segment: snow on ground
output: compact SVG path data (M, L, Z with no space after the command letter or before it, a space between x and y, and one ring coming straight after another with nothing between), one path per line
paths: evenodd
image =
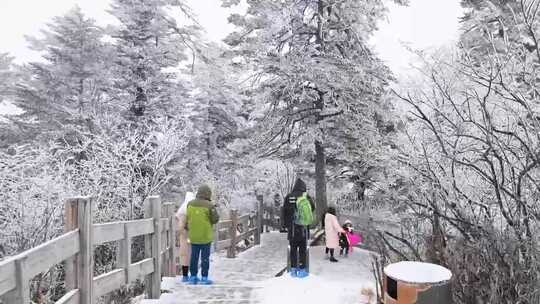
M191 286L179 282L179 277L173 278L163 277L162 288L165 292L159 300L143 300L140 304L274 304L299 304L303 303L318 304L354 304L367 303L362 300L361 290L365 287L375 290L375 281L371 272L372 252L355 248L348 258L336 256L340 261L332 264L325 256L325 246L310 247L310 276L302 279L292 278L287 273L280 277L274 277L286 264L286 250L287 246L286 235L275 233L263 234L263 244L239 254L237 258L229 259L216 255L212 256L210 276L216 284L209 286Z
M257 303L266 304L276 304L322 303L326 304L361 303L361 292L362 288L368 288L375 289L375 281L371 273L371 255L368 251L357 249L347 258L336 256L340 261L337 263L332 263L325 259L324 251L324 247L312 247L310 251L310 266L311 276L302 279L292 278L288 273L281 277L270 279L266 281L262 284L262 288L255 291L255 299Z
M266 281L263 288L255 292L256 302L263 304L273 304L277 303L284 304L315 303L334 304L355 303L359 303L361 295L360 292L363 287L369 287L374 288L374 284L371 282L348 281L345 277L343 281L335 281L327 279L321 276L314 275L301 279L293 278L288 275L283 276Z

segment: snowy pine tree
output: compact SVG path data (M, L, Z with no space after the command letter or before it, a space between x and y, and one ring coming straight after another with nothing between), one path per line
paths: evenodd
M253 76L259 89L257 97L261 107L267 109L268 115L262 122L262 139L260 143L266 155L272 155L286 148L296 147L312 154L315 165L316 195L319 215L323 214L327 207L326 178L327 149L334 142L339 143L342 134L354 133L359 145L370 145L366 141L376 130L375 114L381 109L380 102L391 73L369 48L367 41L376 29L377 21L383 17L386 10L382 1L319 1L265 1L249 2L247 14L243 16L236 14L230 16L229 21L239 28L227 38L226 42L252 63ZM224 5L232 5L227 0Z
M34 135L44 132L52 132L70 126L80 129L88 130L92 128L96 118L104 112L109 112L106 93L108 89L107 60L107 46L102 42L103 30L95 24L94 20L86 18L80 9L76 7L65 15L60 17L55 17L46 30L42 31L43 38L28 38L32 48L42 53L44 62L33 62L24 67L24 78L17 87L16 105L24 111L19 120L19 126Z
M119 26L112 29L111 35L115 40L116 56L113 68L115 72L114 97L117 103L123 110L127 117L132 117L164 115L170 110L174 102L180 102L172 99L175 90L182 87L177 86L180 63L187 58L187 48L198 33L198 28L193 26L179 27L175 19L170 15L174 12L190 12L184 1L144 0L129 1L123 0L115 0L110 11L120 22ZM184 14L185 18L189 18L190 14Z

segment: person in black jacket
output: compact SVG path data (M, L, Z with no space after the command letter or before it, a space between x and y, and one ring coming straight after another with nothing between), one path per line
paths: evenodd
M291 192L284 199L282 222L287 230L288 237L290 248L291 276L304 277L308 275L307 271L305 270L307 262L306 260L307 242L309 235L309 227L298 225L294 223L296 208L296 202L298 198L304 194L307 190L305 182L298 178L295 183ZM315 206L312 198L308 196L314 215L315 213Z
M353 225L348 220L342 227L345 232L346 230L346 233L340 233L339 236L339 244L341 248L340 251L340 255L341 257L345 251L345 257L348 257L350 245L349 239L347 235L347 232L349 233L351 232L350 227Z

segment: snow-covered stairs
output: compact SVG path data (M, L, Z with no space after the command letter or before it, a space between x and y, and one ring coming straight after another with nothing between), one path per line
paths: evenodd
M212 286L190 285L180 282L180 278L164 277L162 283L162 294L159 300L142 300L141 304L254 304L259 303L255 296L256 291L263 287L263 282L273 277L286 266L287 243L286 234L275 233L262 234L261 246L256 246L240 254L235 259L227 259L221 252L211 255L210 277L214 282Z

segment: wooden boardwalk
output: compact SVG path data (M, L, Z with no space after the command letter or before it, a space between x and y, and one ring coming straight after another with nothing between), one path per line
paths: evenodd
M190 285L179 282L180 278L164 277L162 283L162 294L160 300L142 300L140 304L247 304L258 303L255 296L256 291L262 288L266 280L272 279L275 275L286 267L287 241L285 234L275 232L262 234L261 245L252 248L240 254L234 259L227 258L222 252L215 253L211 256L210 277L214 282L212 286Z
M374 287L375 281L371 272L372 253L358 248L347 258L339 258L339 263L331 263L324 256L324 246L310 247L310 265L311 275L304 279L292 279L286 272L282 278L274 276L286 267L286 251L287 245L286 234L274 233L262 234L262 245L254 247L242 253L236 259L227 259L221 252L212 256L210 275L215 284L211 286L189 285L179 282L180 278L164 277L162 284L162 294L160 300L142 300L139 304L259 304L276 303L285 304L302 302L303 293L318 294L321 299L330 297L339 299L339 303L355 303L359 301L361 287ZM297 300L295 293L300 295Z

